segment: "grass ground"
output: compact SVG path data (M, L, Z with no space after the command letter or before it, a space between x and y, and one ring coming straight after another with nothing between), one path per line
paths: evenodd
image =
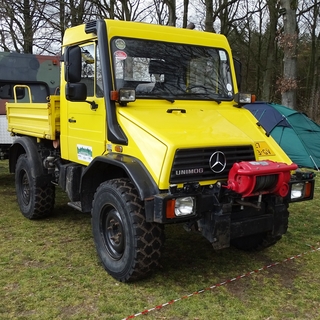
M68 199L58 191L54 213L50 218L37 221L26 220L19 211L14 190L14 177L8 173L8 162L0 161L0 319L120 319L216 284L247 272L284 259L303 252L309 252L300 257L220 287L197 294L160 309L138 317L145 319L191 319L195 320L216 319L320 319L320 250L311 254L309 245L320 247L320 190L317 186L314 201L295 204L290 207L291 212L289 230L280 242L271 248L259 253L245 253L232 248L214 252L210 244L200 235L185 232L180 225L166 227L166 245L164 255L161 261L162 266L147 279L133 284L124 284L116 281L106 273L98 261L93 242L89 215L79 213L66 205Z

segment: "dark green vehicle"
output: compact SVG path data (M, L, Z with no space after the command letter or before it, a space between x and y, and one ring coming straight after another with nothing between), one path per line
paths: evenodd
M32 102L41 102L45 101L49 95L55 94L59 87L60 66L59 57L55 56L26 54L22 54L15 52L0 52L0 159L7 158L8 150L14 139L7 130L6 107L6 102L14 100L13 91L14 84L26 84L32 89ZM24 101L27 97L25 93L25 89L20 88L16 98L20 101Z

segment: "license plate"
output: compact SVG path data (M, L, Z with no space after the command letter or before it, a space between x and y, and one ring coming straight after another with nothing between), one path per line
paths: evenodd
M257 151L259 156L271 156L275 155L275 154L265 141L260 141L262 142L257 142L255 143L255 147Z

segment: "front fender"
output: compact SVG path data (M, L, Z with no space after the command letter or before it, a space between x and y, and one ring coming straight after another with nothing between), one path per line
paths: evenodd
M101 183L108 180L126 177L130 179L135 186L141 200L143 200L159 193L158 187L153 179L141 161L133 157L126 155L112 153L106 154L108 155L96 157L84 171L82 176L80 189L82 202L83 211L90 211L95 191Z

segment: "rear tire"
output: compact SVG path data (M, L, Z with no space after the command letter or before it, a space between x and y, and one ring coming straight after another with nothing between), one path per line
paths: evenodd
M147 276L153 269L159 265L164 236L163 227L159 224L146 222L143 203L139 198L136 190L133 184L127 179L118 179L105 182L101 184L95 193L92 210L92 223L93 235L98 255L104 267L109 274L119 281L126 282L138 280Z
M37 185L36 179L32 165L25 153L19 156L17 161L15 173L15 182L17 198L18 203L21 211L24 216L29 219L37 219L42 218L48 215L52 212L54 206L55 198L55 189L54 185L50 184L43 186Z

